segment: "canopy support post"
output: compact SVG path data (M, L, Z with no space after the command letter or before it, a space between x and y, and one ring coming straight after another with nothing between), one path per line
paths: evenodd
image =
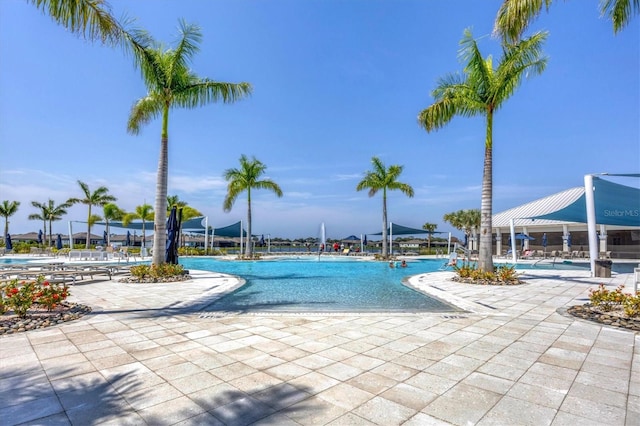
M585 198L587 218L588 240L589 244L590 264L591 277L595 277L595 261L598 256L598 238L596 228L596 221L595 202L593 180L593 175L584 175L585 194Z

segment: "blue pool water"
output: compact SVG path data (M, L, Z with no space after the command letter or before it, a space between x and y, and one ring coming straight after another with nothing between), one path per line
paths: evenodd
M183 258L179 261L187 269L205 270L231 274L242 277L248 282L238 289L210 304L205 310L211 312L453 312L459 309L429 297L402 284L402 279L408 276L438 270L443 264L443 260L426 260L410 262L408 267L393 269L383 262L333 260L312 258L248 261L225 261L208 258Z

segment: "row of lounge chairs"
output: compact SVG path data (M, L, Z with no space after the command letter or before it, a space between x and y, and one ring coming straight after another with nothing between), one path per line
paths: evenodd
M119 274L129 273L129 268L116 264L75 264L53 263L45 264L7 264L5 268L0 268L0 284L9 282L15 279L27 281L35 281L39 276L43 276L48 282L59 282L66 283L70 280L73 285L78 281L103 276L110 280L114 275Z

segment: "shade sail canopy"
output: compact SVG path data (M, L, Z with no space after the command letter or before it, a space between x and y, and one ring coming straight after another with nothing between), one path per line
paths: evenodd
M247 233L243 228L241 233L241 221L234 223L234 224L219 228L209 228L209 235L213 234L215 236L222 237L237 238L241 236L246 237ZM204 227L201 229L186 229L183 225L183 229L188 232L203 234L205 233Z
M593 180L594 190L595 218L597 224L604 225L631 226L640 226L640 189L611 182L594 176ZM574 222L587 223L586 197L583 189L580 196L553 211L528 217L530 219L541 219Z
M438 232L436 231L432 232L424 229L412 228L405 226L392 223L390 227L386 229L388 234L393 234L394 236L399 235L404 235L425 234L440 234L446 232ZM367 235L382 235L382 231L377 233L371 233Z

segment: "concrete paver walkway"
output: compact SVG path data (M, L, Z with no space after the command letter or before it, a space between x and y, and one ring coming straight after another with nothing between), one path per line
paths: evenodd
M532 270L524 273L525 285L505 287L479 286L449 282L450 271L414 276L410 284L465 308L468 312L445 314L295 314L225 315L202 311L214 297L238 284L234 278L222 274L194 272L193 281L169 284L125 284L110 280L74 285L71 300L92 306L93 312L81 319L46 329L0 337L0 425L31 424L64 425L114 424L187 425L594 425L640 425L640 335L564 316L559 308L586 303L589 289L604 281L611 289L622 283L632 288L632 274L614 274L613 279L591 278L578 271Z

